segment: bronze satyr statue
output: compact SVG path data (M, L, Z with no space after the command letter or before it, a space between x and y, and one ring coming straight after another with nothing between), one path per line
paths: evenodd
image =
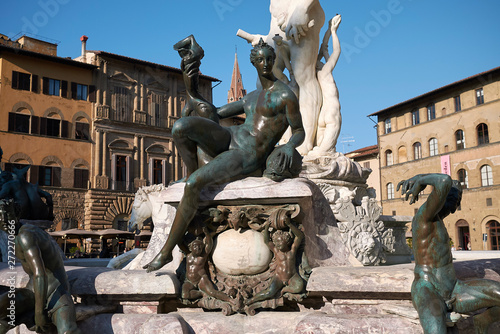
M205 235L203 241L198 238L190 242L188 246L182 249L186 254L186 279L182 286L182 298L186 300L194 300L202 298L204 293L211 297L227 302L231 302L231 298L224 293L217 290L208 275L206 269L207 261L213 247L213 235L216 233L210 233L206 227L203 227L203 231Z
M1 172L0 177L0 199L7 199L12 198L21 207L20 219L35 220L53 220L53 203L51 194L40 189L38 185L27 182L25 176L30 166L27 166L21 169L15 169L13 173L5 171ZM41 199L44 198L45 202Z
M227 128L223 127L211 120L200 117L184 117L175 122L172 133L176 145L187 168L187 174L183 197L179 204L169 237L159 254L148 264L144 268L150 271L159 269L172 260L172 251L182 240L187 228L197 211L201 190L208 185L243 178L265 167L266 160L288 127L292 128L292 136L287 144L277 147L275 157L283 167L291 167L295 148L304 141L304 132L297 99L294 93L283 83L276 79L272 71L275 59L274 49L262 41L251 51L250 59L257 71L262 88L248 94L241 100L222 106L217 113L221 119L245 113L246 117L244 124ZM199 166L197 156L198 147L214 158L207 165Z
M274 255L275 275L267 289L257 294L247 301L246 304L250 305L257 302L277 297L278 291L282 297L285 293L298 294L303 292L305 283L299 274L296 269L296 259L297 253L305 235L288 219L285 223L294 237L287 232L280 229L274 232L272 236L271 241L269 235L269 221L264 227L263 234L264 240Z
M444 218L455 211L460 204L462 193L459 181L452 181L448 175L442 174L422 174L400 182L397 187L397 191L401 187L406 200L410 198L410 204L416 202L421 191L428 186L434 187L427 200L419 209L412 221L413 248L415 259L415 277L411 291L413 303L418 312L421 324L426 334L446 334L446 317L448 312L466 313L473 312L484 308L487 310L473 317L476 333L486 334L491 323L500 320L500 283L491 280L477 279L461 281L456 278L449 241L449 236L443 222Z
M57 328L58 333L81 333L77 327L75 310L72 298L69 292L69 285L63 262L59 252L47 233L34 225L20 225L15 208L15 203L11 200L0 200L0 227L10 234L13 230L15 237L15 256L21 263L23 268L30 278L27 288L15 289L15 321L7 316L11 315L8 309L12 304L13 300L9 292L0 296L0 333L5 333L15 325L23 323L29 328L38 332L44 332L52 322Z

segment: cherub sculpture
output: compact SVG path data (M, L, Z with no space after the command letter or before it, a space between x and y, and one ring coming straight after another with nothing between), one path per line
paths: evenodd
M305 282L296 270L296 259L297 253L304 237L303 232L298 229L288 218L283 223L290 229L290 233L280 229L277 230L273 233L271 242L269 235L269 230L270 220L265 224L263 232L264 240L274 255L275 274L268 288L258 293L254 296L246 301L247 306L248 305L275 297L280 297L287 293L294 294L298 294L304 292Z

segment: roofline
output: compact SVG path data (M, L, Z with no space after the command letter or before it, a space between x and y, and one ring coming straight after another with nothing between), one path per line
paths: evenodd
M447 85L441 87L418 96L389 107L368 115L368 117L375 116L385 113L393 109L399 108L417 101L445 91L453 88L457 86L465 84L469 82L482 76L488 75L496 72L500 72L500 67L496 67L487 71L465 78Z
M4 51L24 55L30 57L39 58L50 61L61 63L66 65L89 69L93 70L97 68L97 66L90 64L84 63L70 59L64 58L58 56L54 56L48 55L41 53L15 48L4 45L0 45L0 52Z
M148 61L121 55L99 50L87 50L87 53L94 53L99 55L106 56L120 60L128 62L133 62L155 67L162 68L182 74L182 70L178 68L169 66ZM200 74L201 78L214 82L221 82L221 80L214 77L208 76L209 75Z

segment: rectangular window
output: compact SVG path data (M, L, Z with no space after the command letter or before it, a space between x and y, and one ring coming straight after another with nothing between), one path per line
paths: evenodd
M427 117L428 121L432 120L436 118L435 109L435 103L431 104L427 107Z
M59 137L60 135L60 125L61 121L58 119L47 118L46 121L46 135L48 136Z
M49 186L60 187L61 185L61 168L59 167L47 166L38 166L38 184L41 186Z
M476 104L479 105L484 104L484 95L483 88L481 88L476 90Z
M17 113L9 113L9 121L8 130L12 132L30 133L30 115L21 114Z
M74 183L73 187L76 188L86 189L88 184L89 176L89 171L86 169L78 169L78 168L74 170Z
M127 178L127 156L120 155L116 155L115 160L115 171L114 190L127 190L128 185Z
M47 82L48 87L47 92L48 95L59 96L60 96L60 80L58 80L47 78L48 79Z
M152 183L155 184L162 184L163 182L163 171L162 160L155 159L153 160L152 179Z
M486 198L486 206L492 206L492 198Z
M112 102L111 100L112 106L112 119L118 121L131 122L133 106L132 105L130 96L129 91L126 87L115 86L112 95Z
M30 91L31 83L31 74L24 73L15 71L12 71L12 88L15 89Z
M75 125L75 139L88 140L90 140L89 124L88 123L76 122Z
M77 90L76 99L78 100L82 100L86 101L88 97L88 87L87 85L77 84Z
M454 99L455 112L461 111L461 101L460 96L455 96Z
M370 168L370 162L364 162L363 165L364 168Z
M385 132L386 134L391 133L392 130L391 125L391 119L386 119L385 122Z
M71 90L72 98L78 100L82 100L87 101L88 97L88 86L86 85L81 84L72 82L71 85Z
M420 123L419 116L419 110L415 110L413 111L412 112L412 125L416 125Z

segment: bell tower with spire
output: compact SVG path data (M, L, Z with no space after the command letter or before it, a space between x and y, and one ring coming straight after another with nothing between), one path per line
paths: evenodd
M232 75L231 84L230 88L228 92L228 103L237 101L241 99L242 97L246 95L246 91L243 87L242 78L239 67L237 56L237 52L235 52L235 58L233 70Z

